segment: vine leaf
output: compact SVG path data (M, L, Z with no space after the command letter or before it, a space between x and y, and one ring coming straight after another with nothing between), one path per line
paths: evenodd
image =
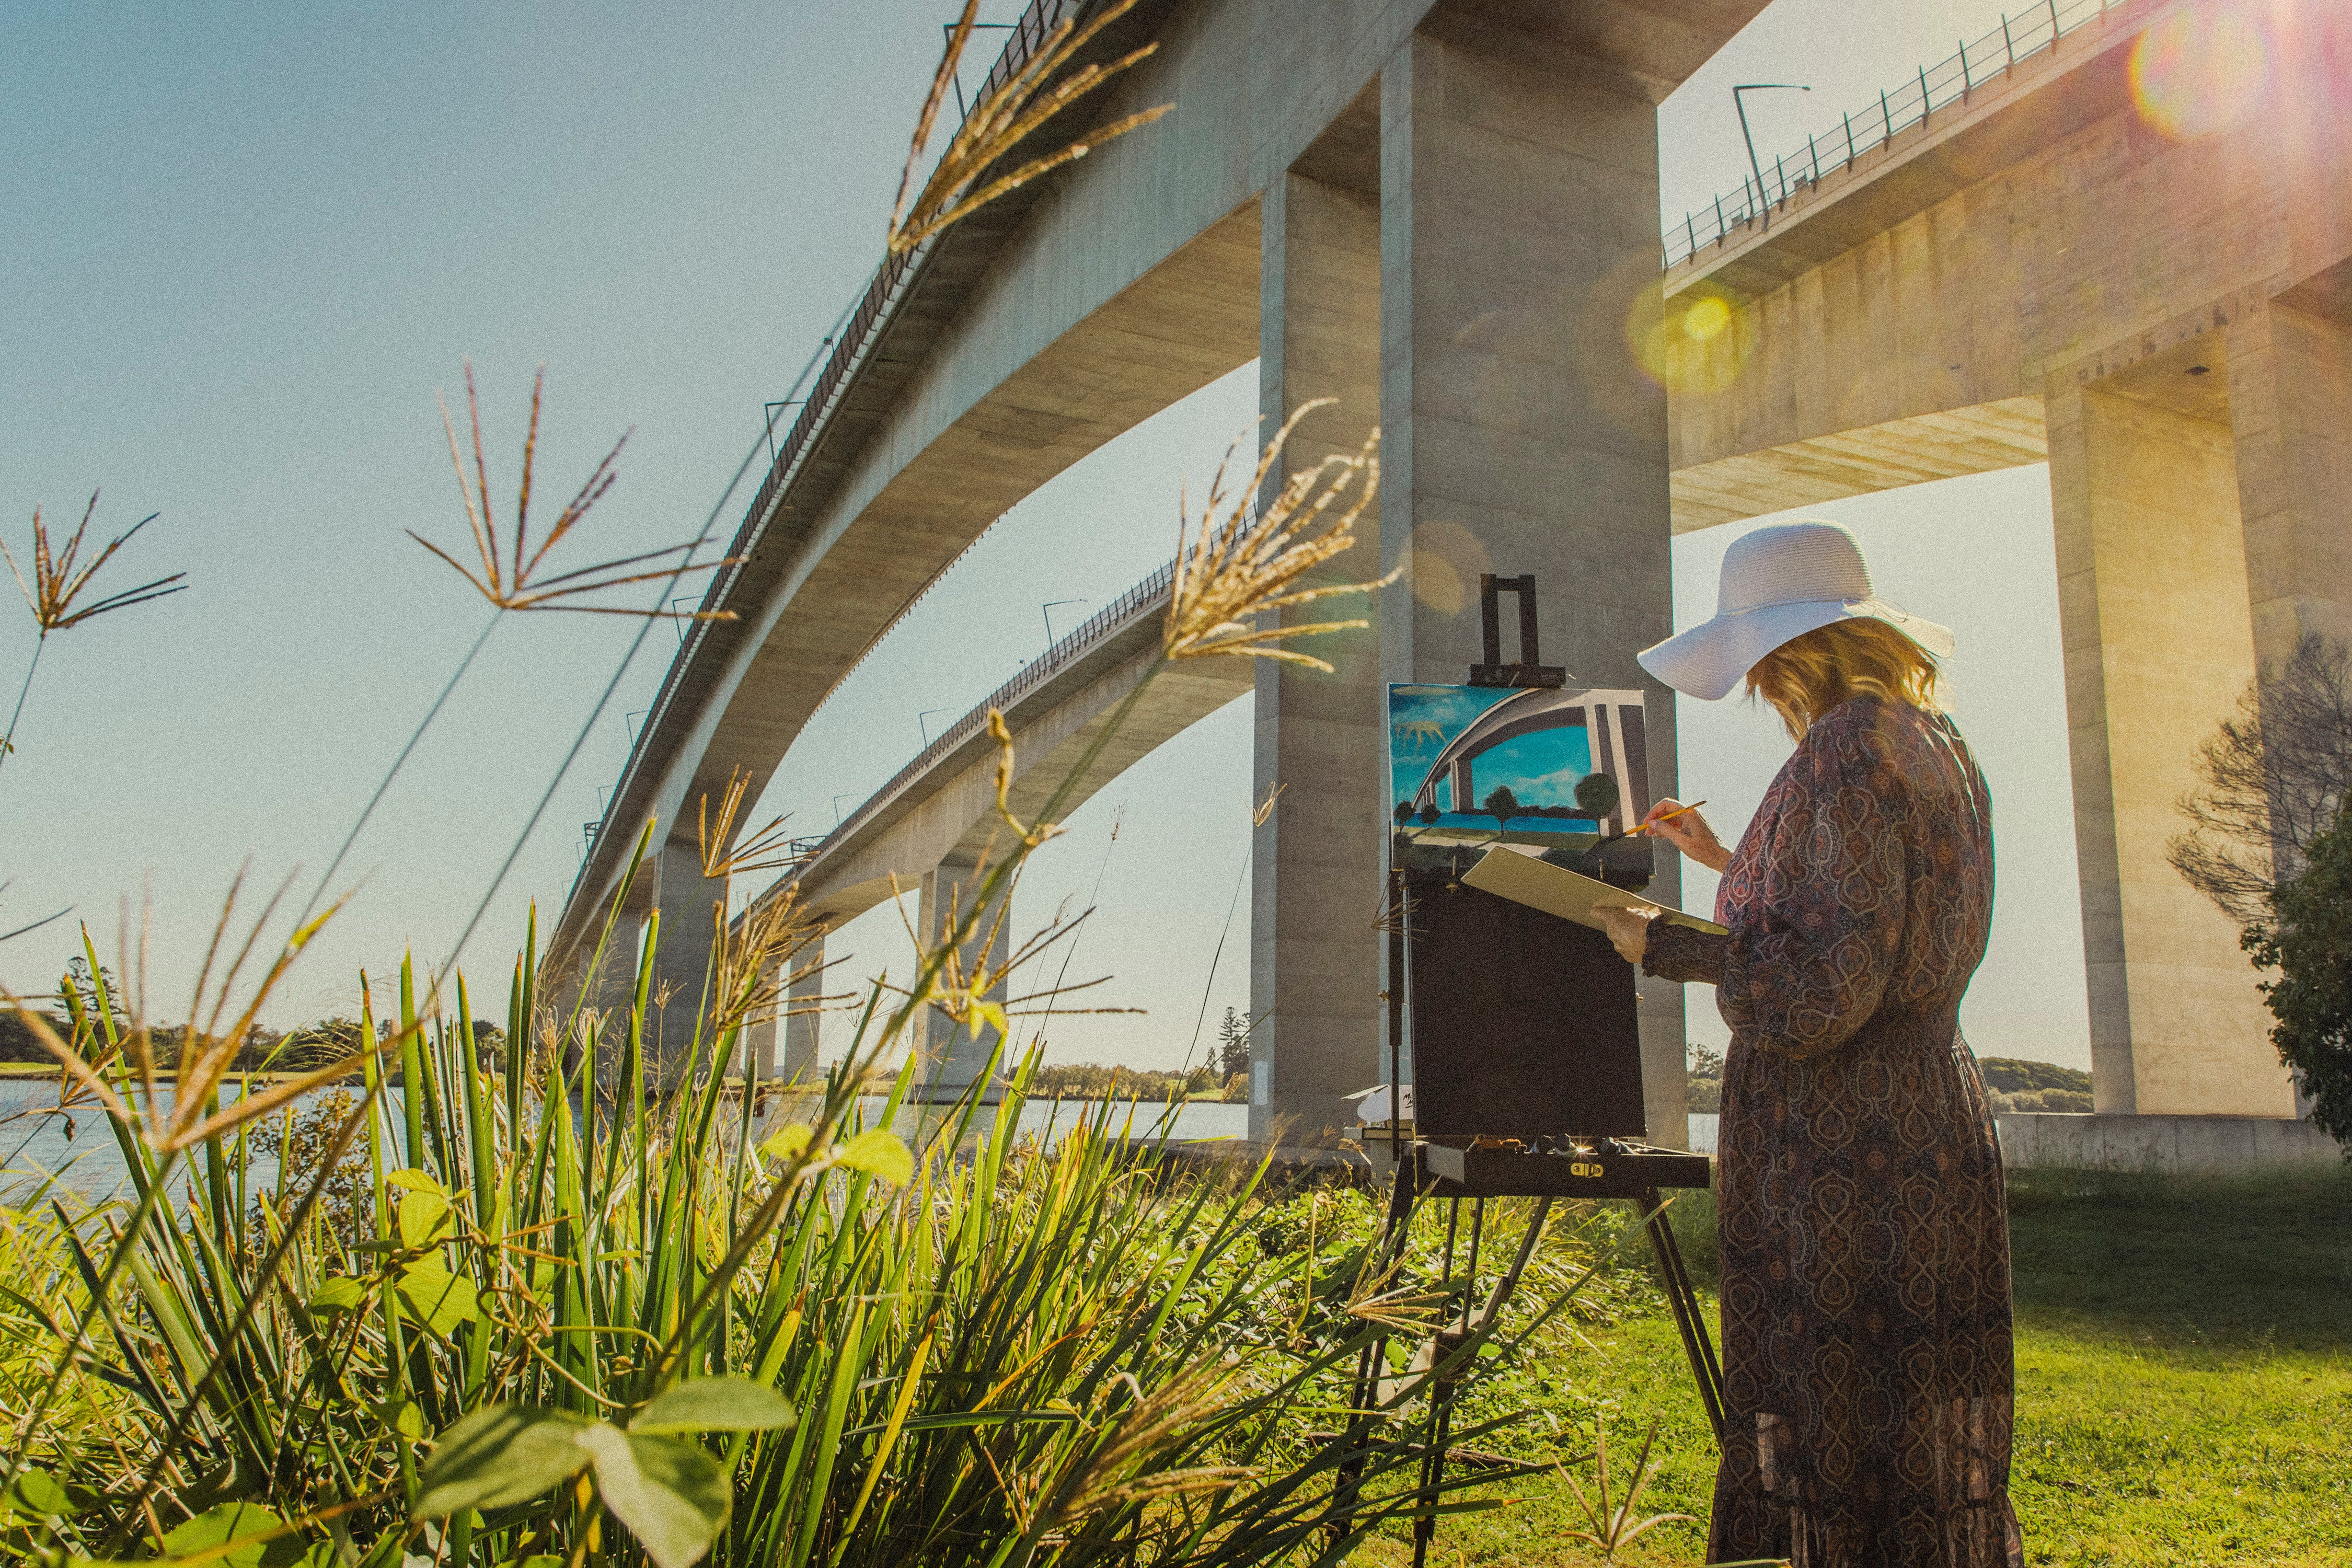
M628 1424L631 1434L654 1436L710 1431L734 1432L784 1429L793 1426L796 1417L792 1405L772 1388L739 1377L718 1376L695 1379L674 1385L652 1398Z
M586 1418L565 1411L495 1404L467 1415L445 1431L422 1469L413 1518L439 1518L468 1509L488 1510L530 1501L576 1474L590 1462L590 1454L575 1439L592 1425Z
M731 1491L725 1468L703 1447L670 1437L626 1433L600 1422L578 1433L574 1441L593 1460L597 1489L607 1508L627 1527L659 1568L691 1568L725 1527L731 1510Z

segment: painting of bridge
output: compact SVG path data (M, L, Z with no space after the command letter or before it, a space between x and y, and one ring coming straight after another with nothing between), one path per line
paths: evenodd
M1513 689L1455 685L1395 684L1388 689L1390 782L1398 827L1413 845L1449 846L1507 842L1584 848L1638 822L1646 809L1643 693L1570 688Z

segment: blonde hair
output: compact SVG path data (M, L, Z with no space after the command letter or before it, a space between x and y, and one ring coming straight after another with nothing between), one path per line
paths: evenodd
M1760 699L1777 710L1792 738L1801 740L1810 726L1838 706L1860 694L1931 712L1941 710L1937 695L1938 671L1933 657L1911 638L1886 623L1871 617L1836 621L1791 639L1760 658L1747 674L1747 689L1751 699Z

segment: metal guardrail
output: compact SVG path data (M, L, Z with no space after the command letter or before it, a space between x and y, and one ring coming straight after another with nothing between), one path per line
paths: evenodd
M773 506L799 473L803 459L845 387L930 249L929 244L885 259L814 384L802 396L799 413L772 459L771 467L727 552L733 557L748 555ZM1024 68L1058 22L1086 10L1085 0L1031 0L974 100L982 102ZM706 595L703 608L718 608L740 568L719 574Z
M858 372L873 351L934 247L931 240L885 259L862 294L825 342L832 346L813 384L790 388L786 400L768 404L762 411L772 463L726 553L739 563L715 573L699 604L703 611L723 608L778 501L798 477ZM975 102L982 101L1028 65L1059 21L1081 19L1099 0L1031 0L993 65ZM625 793L712 623L694 620L681 625L681 645L646 712L646 722L635 731L614 798ZM584 879L603 822L602 816L584 826L585 846L580 877ZM781 409L800 409L780 444L775 425Z
M930 742L808 852L811 862L833 844L843 841L897 795L903 787L983 731L989 712L1006 710L1025 695L1070 667L1100 642L1166 603L1173 581L1173 560L1124 593L1109 605L1055 643Z
M2055 47L2061 39L2126 7L2129 0L2044 0L2042 5L2015 16L2004 16L2000 26L1972 44L1963 40L1956 55L1916 72L1916 77L1842 119L1842 128L1824 136L1809 135L1803 151L1776 156L1765 170L1762 186L1749 177L1737 193L1717 195L1709 210L1686 214L1684 224L1667 228L1663 237L1662 264L1666 271L1742 233L1761 226L1793 196L1817 185L1826 171L1848 169L1863 153L1885 146L1900 132L1924 124L1934 112L1958 103L2020 63Z

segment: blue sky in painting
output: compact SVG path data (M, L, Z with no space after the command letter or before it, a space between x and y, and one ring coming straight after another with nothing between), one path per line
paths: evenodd
M1392 801L1412 799L1443 748L1482 713L1515 693L1512 689L1437 685L1392 685L1388 689ZM1496 785L1507 786L1524 805L1573 805L1573 788L1593 767L1588 730L1564 726L1516 738L1478 755L1473 764L1475 787L1481 799ZM1452 801L1450 784L1440 782L1437 803L1448 812L1465 809L1464 804Z

